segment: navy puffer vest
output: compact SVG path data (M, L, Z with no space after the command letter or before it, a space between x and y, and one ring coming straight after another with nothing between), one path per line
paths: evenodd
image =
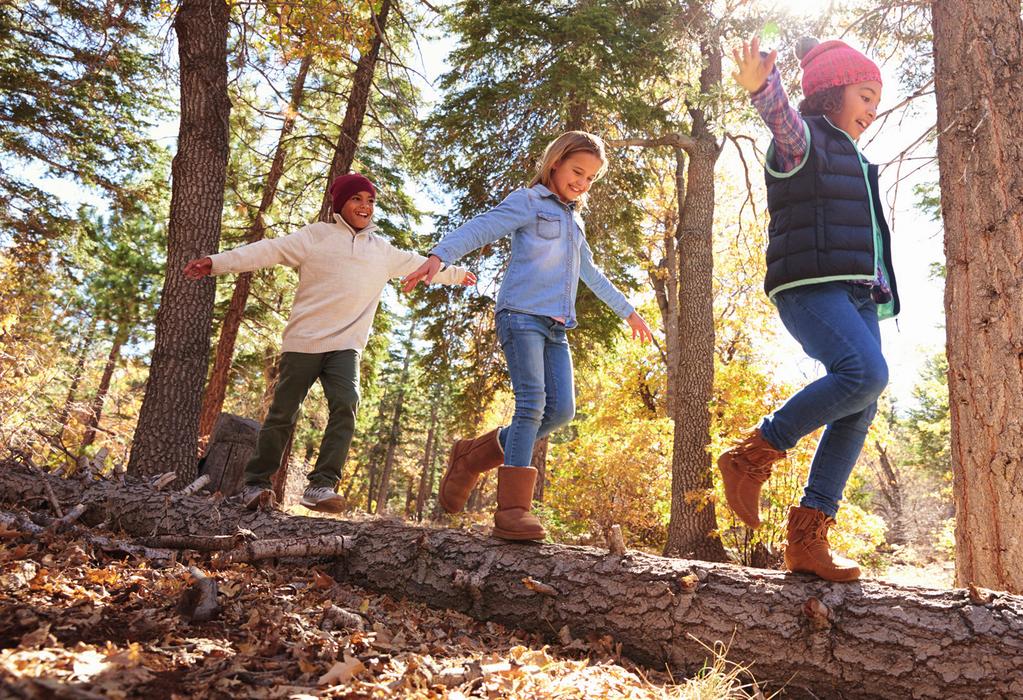
M780 173L771 168L771 151L765 171L770 218L765 289L769 297L789 287L838 280L872 280L876 278L875 260L882 264L893 294L893 302L883 315L896 315L899 310L899 300L890 253L890 232L884 217L878 191L877 165L868 164L864 173L864 163L854 143L846 133L834 126L823 116L804 117L808 128L809 144L803 163L790 173ZM875 256L874 217L878 225L881 248L880 255Z

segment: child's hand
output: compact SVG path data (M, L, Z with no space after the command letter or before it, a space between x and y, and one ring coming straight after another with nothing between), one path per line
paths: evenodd
M212 268L212 261L210 257L203 257L205 258L195 259L186 264L184 271L185 276L191 279L198 280L206 276L211 274Z
M464 286L471 286L476 284L477 278L475 274L471 272L467 272L464 278L461 283Z
M738 49L734 48L732 54L739 69L731 75L743 88L752 93L762 88L774 67L777 56L777 50L773 50L765 57L760 56L759 37L754 37L750 43L743 42L741 57Z
M402 288L405 293L411 292L417 285L421 281L428 285L431 283L434 277L440 270L442 263L440 259L435 255L431 255L417 269L402 279Z
M633 339L639 338L640 341L645 343L651 341L653 338L652 332L646 322L635 310L626 320L632 329L632 335Z

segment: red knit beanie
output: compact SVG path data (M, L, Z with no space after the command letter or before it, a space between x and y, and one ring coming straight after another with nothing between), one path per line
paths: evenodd
M369 179L357 173L349 173L337 177L330 186L334 212L339 214L346 201L359 192L366 191L376 197L375 187Z
M881 82L881 75L878 66L863 54L840 40L832 40L820 43L815 39L803 37L796 45L796 54L801 60L801 66L803 70L802 85L804 97L808 97L815 93L829 88L869 81Z

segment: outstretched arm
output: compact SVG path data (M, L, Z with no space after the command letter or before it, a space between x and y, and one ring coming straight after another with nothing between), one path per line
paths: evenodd
M391 278L412 274L426 262L427 258L417 253L390 246L389 274ZM443 284L458 284L470 286L476 283L476 275L462 267L453 265L440 270L431 280Z
M781 172L789 172L800 164L808 148L805 123L798 111L791 106L780 79L780 75L775 66L777 50L765 54L759 50L759 38L754 38L750 43L743 42L741 53L738 48L732 50L738 70L732 74L734 79L751 94L751 101L774 136L772 167Z
M279 264L297 267L301 264L305 257L308 241L308 232L304 228L294 233L277 239L266 239L217 254L189 261L184 270L184 274L191 279L200 279L208 275L247 272Z
M402 281L403 290L408 293L421 281L430 284L444 262L451 264L469 252L501 238L528 223L533 214L528 202L529 194L527 190L521 189L510 194L496 207L472 219L448 234L430 252L430 256L416 269L407 275Z

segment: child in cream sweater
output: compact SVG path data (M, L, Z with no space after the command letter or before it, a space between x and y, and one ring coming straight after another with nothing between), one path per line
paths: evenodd
M282 455L296 422L301 404L313 383L319 378L328 404L329 415L316 464L310 473L301 503L308 508L329 512L344 510L344 500L336 491L353 437L359 397L359 357L366 344L384 286L389 280L409 274L426 259L421 255L399 249L381 236L372 221L376 194L375 186L362 175L351 173L336 178L330 189L333 201L334 223L316 222L282 238L264 240L189 262L183 272L192 279L226 273L242 273L282 263L298 270L299 282L289 320L283 333L278 381L269 411L259 433L256 452L245 468L245 485L239 499L248 509L275 505L269 478L279 468ZM434 278L441 283L471 285L477 278L462 267L449 266Z

